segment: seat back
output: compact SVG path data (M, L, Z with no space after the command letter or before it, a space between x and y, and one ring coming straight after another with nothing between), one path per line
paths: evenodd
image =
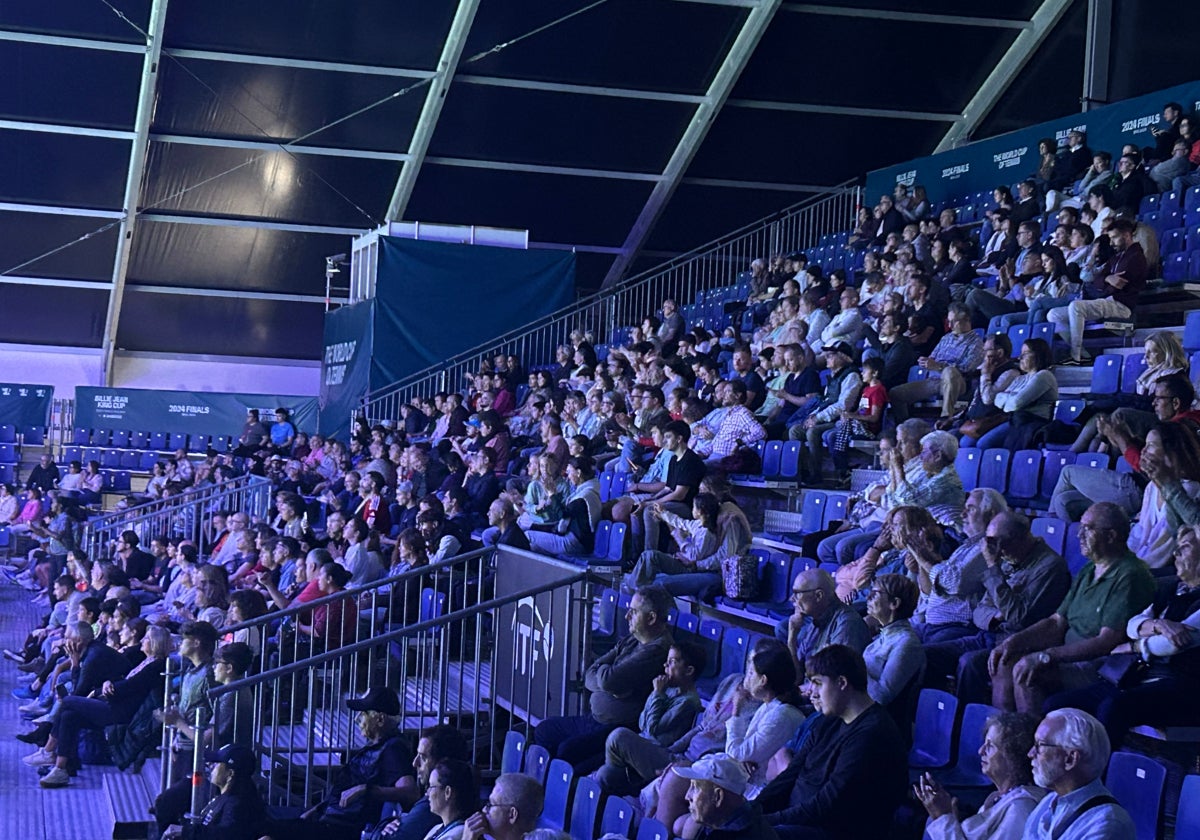
M599 831L599 836L614 834L621 837L629 837L632 826L633 809L629 802L622 797L612 796L606 801L601 820Z
M1079 542L1079 535L1080 523L1074 522L1067 525L1063 557L1073 577L1086 565L1087 561L1082 552Z
M636 836L636 840L671 840L671 833L663 823L655 819L649 818L643 818L639 823Z
M734 673L744 673L746 660L750 647L750 631L735 627L728 627L725 631L722 643L721 670L722 677Z
M16 443L17 435L16 425L12 424L0 424L0 443Z
M188 435L185 433L171 433L168 438L168 448L172 450L185 449L187 448L188 440Z
M715 677L720 671L720 663L721 645L726 625L716 619L702 619L699 626L699 633L700 641L706 653L706 663L702 673L698 674L698 678L708 678Z
M607 556L609 549L611 532L613 523L608 520L602 520L597 525L594 535L593 549L592 553L594 557L602 558Z
M1093 394L1113 394L1117 393L1122 361L1121 356L1114 354L1102 354L1094 359L1091 385L1090 389Z
M1053 451L1043 452L1043 465L1041 475L1041 486L1040 495L1044 498L1050 498L1057 483L1062 470L1066 465L1075 463L1075 454L1069 450Z
M625 471L618 471L613 474L611 489L611 499L616 499L626 494L629 481L629 474Z
M595 834L596 822L601 796L599 784L593 779L587 776L583 776L578 779L572 799L569 828L569 832L573 840L593 840Z
M933 768L944 767L950 763L952 739L955 719L957 715L958 702L955 696L943 691L926 688L921 691L918 699L914 741L909 757L909 766L919 768Z
M1068 527L1068 523L1053 517L1041 517L1033 520L1031 524L1031 532L1033 536L1042 538L1050 548L1061 555L1064 549Z
M1039 481L1043 457L1041 450L1022 450L1013 454L1011 461L1008 494L1015 499L1029 499L1035 497L1039 491Z
M959 448L955 463L961 481L966 492L972 491L978 487L981 462L981 451L975 448Z
M783 447L782 441L769 441L764 447L762 454L762 466L761 475L766 479L778 479L781 470Z
M617 607L618 595L615 589L605 588L601 592L597 602L596 616L594 622L593 632L598 635L609 637L614 636L617 617Z
M1054 419L1061 422L1069 424L1076 424L1080 414L1086 406L1086 402L1081 399L1064 399L1057 402L1055 408Z
M813 533L821 530L825 519L825 512L827 500L827 495L824 491L808 490L805 493L801 511L801 532L806 533Z
M1075 465L1095 469L1099 469L1103 470L1109 468L1109 455L1101 453L1080 453L1076 456Z
M574 774L573 766L561 759L555 759L550 762L545 781L544 807L540 821L541 825L562 830L566 824L567 814Z
M699 630L700 620L699 616L693 613L685 613L681 612L678 617L677 621L676 628L680 634L687 634L695 636L699 636Z
M823 528L831 528L835 522L845 519L847 513L849 493L839 492L828 492L827 496Z
M971 703L964 708L960 730L956 766L960 776L982 786L991 785L990 780L982 772L979 752L984 739L986 722L991 717L1002 712L998 708L984 704Z
M528 744L524 751L524 773L537 780L541 784L545 783L547 773L550 760L548 749L535 744Z
M782 448L778 478L783 481L795 481L799 478L800 465L801 441L788 441ZM766 472L764 467L764 476Z
M1200 775L1186 775L1183 780L1176 817L1175 834L1176 838L1187 838L1200 837Z
M524 753L527 738L521 733L511 730L506 733L501 760L500 770L501 774L520 772L523 765Z
M610 471L606 470L601 474L599 481L600 487L599 492L601 502L609 502L612 498L612 488L614 473Z
M1137 353L1126 356L1124 361L1121 379L1121 392L1130 394L1135 393L1138 377L1148 368L1144 353Z
M789 598L791 581L789 574L792 564L791 557L781 552L772 552L766 562L759 592L761 599L773 603L778 604L787 602Z
M1134 823L1137 840L1154 840L1158 835L1158 826L1166 777L1166 768L1154 759L1132 752L1118 751L1111 754L1106 779L1106 786L1129 814ZM1177 828L1176 837L1185 836L1179 834Z
M981 463L978 486L995 489L1001 493L1007 492L1008 478L1008 470L1011 454L1009 450L1001 448L993 448L985 451L981 457Z
M607 549L606 557L610 560L621 562L628 526L626 523L620 522L618 523L612 523Z

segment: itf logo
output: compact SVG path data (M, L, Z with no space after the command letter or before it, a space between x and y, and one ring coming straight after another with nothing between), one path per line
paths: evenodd
M536 666L539 659L549 662L554 652L554 636L553 627L545 621L537 607L533 597L526 597L518 601L514 610L511 628L516 637L515 663L521 675L532 677L536 675Z

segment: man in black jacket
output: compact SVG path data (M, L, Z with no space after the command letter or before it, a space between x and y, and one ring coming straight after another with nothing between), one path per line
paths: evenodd
M777 836L765 819L756 803L747 801L744 796L749 777L742 764L723 753L716 753L702 758L689 767L673 766L674 773L691 781L687 796L690 816L700 827L699 840L776 840Z
M756 800L780 838L871 840L889 835L894 812L906 797L907 755L899 732L889 712L867 695L867 671L861 654L843 645L831 645L807 658L806 671L812 687L811 700L822 718L814 724L805 746L782 773L767 785Z

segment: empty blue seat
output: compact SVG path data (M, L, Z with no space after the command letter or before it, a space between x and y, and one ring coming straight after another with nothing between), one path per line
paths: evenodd
M803 533L813 533L821 530L825 519L825 512L827 500L827 494L821 491L809 490L805 494L801 511L801 529Z
M1200 775L1186 775L1183 780L1176 817L1175 834L1176 838L1191 838L1200 837Z
M1068 523L1053 517L1039 517L1031 522L1031 531L1034 536L1042 538L1049 547L1061 555L1064 549L1068 527Z
M1191 234L1194 228L1200 224L1200 207L1184 208L1184 226L1188 231L1188 250L1193 250L1190 244L1191 240ZM1146 224L1151 224L1147 220Z
M73 431L72 441L73 445L82 447L90 445L91 441L91 430L86 428L75 428Z
M0 463L9 464L15 464L19 463L19 455L17 447L14 443L0 443Z
M1043 462L1043 453L1039 450L1022 450L1012 454L1009 483L1007 493L1012 498L1025 500L1035 498L1039 492L1039 483L1041 467Z
M1160 233L1160 241L1166 236L1169 231L1182 229L1184 224L1184 211L1178 207L1164 207L1160 208L1157 229Z
M129 448L131 435L130 432L123 430L113 430L110 434L109 446L116 448Z
M721 645L725 628L723 623L715 619L704 619L700 622L698 635L706 653L707 661L702 673L697 676L698 679L712 678L720 674L720 663Z
M1190 209L1200 207L1200 186L1194 186L1185 191L1182 198L1184 209Z
M1194 251L1200 248L1200 223L1190 223L1185 230L1185 250L1190 251ZM1191 212L1200 213L1200 208L1194 208Z
M168 448L172 450L186 449L188 444L188 435L185 433L171 433L168 438Z
M1200 351L1200 310L1193 310L1186 315L1183 337L1183 343L1184 349L1190 353L1196 351Z
M1030 338L1038 338L1047 342L1052 348L1055 341L1055 324L1048 322L1040 322L1030 327Z
M538 822L540 826L561 830L565 827L574 773L572 766L564 760L554 759L549 766L545 782L544 807Z
M524 753L526 742L525 736L521 733L511 730L506 733L501 760L500 770L501 774L520 772L523 766Z
M594 539L592 551L590 555L585 555L584 559L603 559L607 557L609 549L610 539L613 523L608 520L601 520L597 525L594 534Z
M163 432L150 433L149 440L149 448L158 451L166 451L169 442L167 434Z
M671 840L672 835L669 829L661 822L655 819L649 818L643 818L639 823L636 838L636 840Z
M629 837L632 826L633 809L629 802L621 797L611 795L606 802L601 819L599 830L599 836L614 834L621 837Z
M0 483L5 484L16 484L17 468L17 464L7 463L0 463Z
M1183 252L1186 246L1187 230L1181 226L1167 230L1164 230L1160 238L1160 252L1163 256Z
M1090 391L1095 394L1115 394L1118 390L1122 360L1120 356L1115 354L1103 354L1094 359Z
M1003 493L1007 492L1008 474L1008 468L1011 455L1009 450L1001 448L993 448L985 451L981 457L978 486L991 488Z
M695 636L699 636L699 628L700 620L699 616L693 613L681 613L678 615L676 627L680 634L689 634Z
M783 441L770 441L765 444L761 455L762 463L761 476L766 480L772 480L778 478L781 468L783 449Z
M1173 285L1185 283L1189 278L1189 269L1191 254L1180 251L1168 255L1164 255L1162 276L1165 284Z
M1098 469L1108 469L1109 465L1109 456L1102 453L1079 453L1076 457L1075 464L1089 468Z
M956 467L965 491L969 492L978 486L980 467L980 450L973 448L959 448L956 458Z
M788 441L784 446L781 454L778 480L786 482L793 482L799 480L800 460L802 445L800 441ZM764 477L771 478L766 473L764 468Z
M0 443L13 444L17 443L17 430L15 424L0 424Z
M1073 577L1089 561L1083 556L1079 541L1080 522L1073 522L1067 526L1063 556Z
M40 446L44 444L45 436L45 429L40 426L29 426L22 429L22 440L24 445L29 446Z
M829 492L827 494L824 523L823 528L832 528L836 522L846 519L849 495L850 494L842 492Z
M111 431L104 429L93 429L91 433L91 444L96 447L105 447L109 445L111 437Z
M134 432L131 433L128 445L132 448L141 450L148 448L150 435L145 432Z
M1081 399L1061 399L1056 404L1055 408L1054 419L1067 424L1076 424L1079 416L1086 406L1086 402Z
M626 523L612 523L606 554L603 558L597 556L589 559L589 565L621 565L623 561L623 555L628 527Z
M189 451L197 453L205 452L208 448L210 439L208 435L194 435L189 436ZM173 441L176 437L172 435Z
M597 601L597 607L595 617L593 621L593 634L611 638L616 634L618 592L611 588L605 588L601 592Z
M928 688L921 691L918 699L914 741L909 757L909 765L914 768L931 769L945 767L950 763L952 738L955 720L957 715L958 701L955 696L943 691Z
M68 446L63 448L63 454L62 459L64 463L68 464L72 461L82 461L82 448L75 446Z
M1008 330L1008 336L1012 345L1012 355L1014 359L1019 355L1021 346L1031 336L1031 328L1026 324L1018 324L1011 326Z
M121 452L114 449L103 449L101 453L100 461L101 467L108 469L116 469L121 467Z
M610 498L614 500L626 495L628 489L629 475L627 471L617 471L612 475L611 494Z
M535 779L541 784L545 782L550 760L548 749L535 744L528 744L525 749L524 773Z
M1166 778L1166 768L1154 759L1133 752L1117 751L1111 755L1105 780L1106 786L1133 820L1138 840L1154 840L1158 835L1158 826Z
M139 465L138 467L141 471L148 472L152 471L154 466L159 461L159 454L153 450L140 453L139 458Z
M573 840L594 840L596 823L601 797L601 790L598 783L590 777L584 776L578 779L572 799L569 828L569 832Z
M614 473L610 471L606 470L601 475L599 481L599 493L601 502L607 502L612 499L611 490Z

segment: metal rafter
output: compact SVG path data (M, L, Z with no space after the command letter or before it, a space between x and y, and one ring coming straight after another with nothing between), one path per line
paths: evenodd
M704 102L700 104L664 169L662 179L656 183L648 200L630 230L622 247L622 253L616 257L602 285L608 288L621 279L643 246L685 173L765 31L781 4L781 0L761 0L749 12L706 93Z
M1072 4L1072 0L1045 0L1030 20L1030 26L1021 32L966 106L961 119L952 126L936 147L935 154L955 147L969 138L1007 90L1040 45Z
M114 354L125 283L129 266L132 242L135 231L149 141L149 134L155 102L168 0L152 0L135 121L135 136L131 144L130 159L122 208L125 215L120 226L102 348L104 381L107 386L112 384Z
M832 16L954 25L994 28L1023 29L1029 25L1026 21L990 17L927 13L887 9L846 7L818 4L795 3L786 3L781 6L781 11ZM751 8L756 0L675 0L682 2L738 8Z
M766 100L731 99L726 102L727 107L732 107L802 113L818 113L844 116L915 120L941 122L953 122L961 117L955 113L919 111L911 110L795 103Z
M408 159L402 166L384 218L391 220L402 220L418 178L441 113L447 93L456 73L480 0L459 0L455 15L443 46L437 67L437 74L429 84L422 110L410 141L407 154Z

